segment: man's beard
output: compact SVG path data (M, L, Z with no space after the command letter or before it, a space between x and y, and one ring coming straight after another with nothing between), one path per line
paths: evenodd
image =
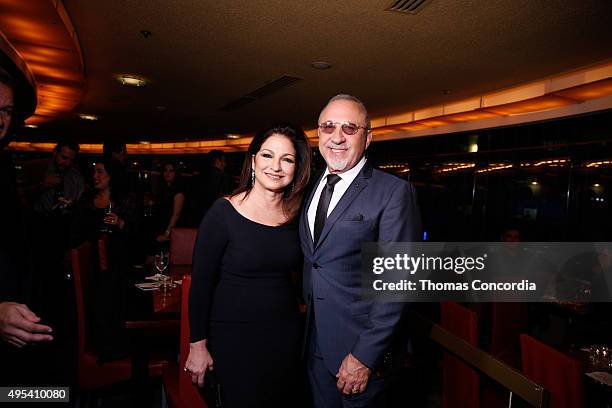
M341 171L345 169L347 167L349 159L348 158L342 159L340 158L330 157L327 162L328 168L332 171Z

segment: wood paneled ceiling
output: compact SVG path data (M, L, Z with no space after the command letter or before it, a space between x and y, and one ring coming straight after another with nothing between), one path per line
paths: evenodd
M260 0L255 2L242 0L210 1L182 0L63 0L63 4L77 34L84 63L84 85L79 103L69 112L21 133L22 140L50 141L69 134L81 141L94 143L113 138L130 142L164 140L202 140L222 137L226 134L248 134L275 121L291 121L309 128L314 128L319 110L328 98L342 91L364 99L373 116L389 115L470 98L604 61L612 58L612 0L506 1L476 0L472 1L430 0L415 16L386 11L389 0L314 1ZM114 76L127 73L139 75L149 81L146 87L130 88L119 85ZM254 91L286 75L299 80L268 93ZM328 61L333 67L327 70L315 70L310 66L313 61ZM222 109L253 94L253 98L237 109ZM99 115L99 121L84 121L75 116L79 113ZM32 4L51 0L31 0ZM148 38L140 31L150 31Z

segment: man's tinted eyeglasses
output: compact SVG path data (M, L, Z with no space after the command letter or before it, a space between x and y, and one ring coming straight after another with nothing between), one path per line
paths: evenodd
M335 131L337 126L340 125L342 130L344 134L349 135L353 135L357 133L361 129L370 130L367 127L358 125L350 122L342 122L326 121L319 124L320 131L326 134L333 134Z
M14 111L14 107L10 105L6 105L8 106L0 107L0 115L5 116L12 116L12 115Z

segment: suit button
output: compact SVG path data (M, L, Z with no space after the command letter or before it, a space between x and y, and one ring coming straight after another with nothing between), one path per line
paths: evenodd
M314 264L312 265L314 269L318 269L319 267L320 266L316 263L312 263Z

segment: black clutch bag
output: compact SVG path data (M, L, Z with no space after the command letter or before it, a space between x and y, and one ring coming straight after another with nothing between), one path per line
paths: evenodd
M206 403L209 408L223 408L221 386L215 373L207 370L204 377L204 386L202 390L202 394L204 399Z

